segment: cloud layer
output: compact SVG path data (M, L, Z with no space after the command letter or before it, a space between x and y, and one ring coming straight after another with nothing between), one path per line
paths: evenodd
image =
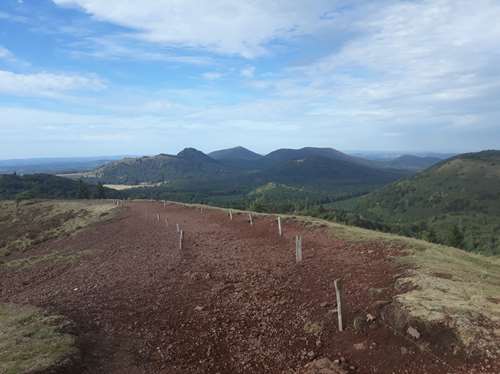
M79 7L98 19L121 25L134 30L137 37L147 41L192 48L200 48L219 53L240 55L251 59L269 51L267 46L270 42L314 33L330 21L324 16L333 10L334 2L322 0L300 1L267 1L263 0L249 1L235 1L221 0L207 1L185 0L145 0L138 2L124 2L120 0L53 0L57 5Z
M99 78L90 76L43 73L27 74L21 74L0 70L0 94L6 94L37 97L38 96L55 96L69 91L82 90L99 90L105 88L105 84Z
M51 7L64 14L55 20L46 15L32 18L29 22L51 22L52 28L47 34L50 55L42 66L31 53L35 46L15 44L0 40L0 94L7 104L0 109L4 115L0 127L0 147L5 153L17 151L14 139L32 136L45 139L49 151L69 137L77 148L86 149L91 140L103 146L118 133L122 150L109 153L173 152L187 145L194 145L206 150L240 144L263 152L282 146L320 145L349 149L390 149L462 151L499 147L500 131L500 3L496 0L381 0L376 2L360 0L266 1L233 1L155 0L136 2L88 0L52 0ZM8 10L9 18L22 17L26 40L31 40L26 16ZM18 66L21 60L29 60L30 66ZM26 15L34 11L26 7Z

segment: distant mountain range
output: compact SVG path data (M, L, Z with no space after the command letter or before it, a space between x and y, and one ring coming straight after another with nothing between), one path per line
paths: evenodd
M367 153L366 157L342 153L330 148L318 148L308 147L300 149L280 149L265 156L259 154L240 146L232 148L220 150L209 153L208 156L228 166L247 169L260 169L264 166L258 161L264 162L283 157L288 160L292 158L300 158L300 154L324 156L328 158L348 160L379 168L392 168L417 171L424 169L429 166L436 160L441 160L445 158L444 153L434 156L408 155L399 156L395 153L386 154L374 153ZM0 174L16 173L21 174L43 173L50 174L65 174L91 171L112 161L134 158L129 156L99 156L95 157L69 157L35 158L0 160Z
M215 178L226 177L235 173L232 169L215 160L207 155L193 148L187 148L175 155L160 154L156 156L148 156L136 158L128 158L121 160L108 163L89 173L84 174L88 179L110 184L135 184L146 183L169 182L181 179L207 178Z
M434 157L404 155L392 160L370 160L346 154L331 148L280 149L263 156L241 147L236 147L206 154L193 148L186 148L176 155L160 154L155 156L133 157L109 161L90 171L70 175L74 180L45 174L25 175L0 175L0 199L29 198L66 198L114 196L167 199L190 202L200 202L223 206L262 211L287 212L315 215L351 224L393 232L490 254L500 254L500 151L486 151L459 155L445 160ZM96 184L124 184L137 186L120 192L102 187Z
M384 167L396 169L401 169L417 171L426 169L429 167L442 161L442 158L432 157L423 157L411 155L403 155L392 160L379 162L380 165Z
M500 151L493 150L459 155L438 163L426 170L410 178L400 180L368 195L336 203L336 207L357 213L368 219L394 227L408 235L418 234L429 240L459 246L472 251L480 251L492 254L500 254Z
M259 154L240 146L237 147L215 151L208 154L210 157L216 160L257 160L263 157Z
M237 178L243 185L256 186L270 182L283 183L295 186L306 186L310 188L330 188L349 185L378 186L388 183L409 174L405 171L384 169L369 161L347 155L334 149L324 148L280 149L263 156L257 154L242 147L217 151L207 155L193 148L187 148L176 155L162 154L150 157L131 158L110 162L83 176L91 180L111 184L164 183L171 186L181 183L185 186L186 182L197 183L210 183L217 181L230 180L233 184Z

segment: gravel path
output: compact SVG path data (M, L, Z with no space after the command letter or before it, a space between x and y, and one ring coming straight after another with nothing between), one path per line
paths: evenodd
M35 304L63 314L75 321L83 352L81 373L296 373L312 360L324 357L339 361L349 373L467 373L476 371L457 359L443 358L446 362L420 350L405 337L397 335L380 321L379 309L394 296L394 279L401 272L388 257L396 251L380 243L362 244L337 240L324 227L308 226L290 219L283 221L283 237L279 237L276 220L270 216L254 217L254 225L250 226L247 214L234 214L232 222L222 210L197 208L171 204L136 202L128 205L114 220L90 227L72 236L47 242L29 251L29 255L58 252L65 254L81 254L75 262L42 262L29 269L12 270L0 269L0 301ZM338 332L337 324L334 281L341 277L344 284L344 316L346 331ZM304 259L300 266L295 263L295 235L302 235ZM178 248L177 222L185 234L183 251ZM360 323L354 329L353 322L357 316Z

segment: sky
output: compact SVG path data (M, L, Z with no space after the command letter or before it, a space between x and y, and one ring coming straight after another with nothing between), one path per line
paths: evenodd
M274 0L235 1L231 0L1 0L0 5L0 158L47 157L173 153L190 146L206 152L238 145L263 153L282 147L324 146L344 150L384 150L459 152L500 148L500 0L495 0Z

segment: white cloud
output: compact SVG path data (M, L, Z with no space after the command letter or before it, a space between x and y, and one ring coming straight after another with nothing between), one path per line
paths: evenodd
M223 77L223 74L218 72L206 72L202 74L203 79L210 80L217 80Z
M28 18L26 18L26 17L0 11L0 19L7 21L22 23L26 23L28 22Z
M14 57L12 53L7 49L1 46L0 47L0 59L7 60L12 60Z
M100 90L106 87L103 81L94 76L71 75L61 74L40 73L28 74L21 74L0 70L0 93L7 94L25 96L55 96L69 91L86 90Z
M84 39L69 47L96 57L159 61L173 61L212 65L202 75L198 67L181 70L173 86L168 79L152 86L148 81L115 90L107 90L105 95L78 95L67 112L102 113L94 116L33 110L29 108L0 112L8 114L9 121L0 122L0 139L16 131L34 139L52 129L55 137L77 137L80 133L86 139L106 139L113 131L132 135L130 144L119 144L122 153L140 152L128 147L156 144L163 152L167 146L176 147L240 142L270 149L280 146L324 145L343 148L442 149L466 149L498 146L500 115L498 104L500 88L500 3L496 0L443 0L381 1L359 12L337 13L325 18L343 27L335 29L343 35L333 35L314 23L333 1L232 2L226 8L224 2L158 1L129 2L86 0L55 0L58 4L79 5L95 18L131 28L129 32ZM72 90L100 88L104 85L97 77L49 74L17 74L0 71L0 91L20 95L54 95ZM313 41L307 37L294 40L293 53L241 63L239 59L216 57L197 49L255 58L275 48L282 52L282 41L307 34L322 34ZM130 70L119 68L114 74L125 80ZM223 76L219 71L224 73L223 82L235 82L233 88L216 81ZM145 66L133 66L134 73ZM289 67L300 60L304 65ZM202 78L215 81L207 85ZM319 54L323 57L310 61Z
M138 43L133 39L126 35L119 35L92 37L87 37L69 46L71 49L71 54L76 57L92 57L102 59L124 59L142 61L149 61L197 65L214 65L213 59L208 56L181 54L176 54L169 50L164 51L156 46L153 48L149 47L143 43Z
M132 2L126 2L119 0L52 0L57 4L63 6L78 6L99 20L106 21L133 29L136 36L143 40L175 46L206 49L218 53L239 55L250 58L266 53L269 42L310 34L332 22L330 18L325 16L333 11L336 2L331 0L293 1L269 1L265 0L247 1L216 0L212 1L182 0L147 0Z
M255 74L255 70L256 70L254 66L248 66L240 70L241 77L242 76L246 78L253 78L254 74Z
M273 92L278 97L301 100L305 108L312 107L311 113L330 115L332 122L341 120L375 127L377 123L420 124L421 128L455 122L457 116L479 116L484 123L498 123L498 100L500 90L500 2L493 0L425 0L408 2L394 2L373 12L360 15L355 24L358 36L345 42L342 48L312 64L290 69L278 79L261 80L250 82L254 87ZM476 126L478 122L464 121L471 126Z

